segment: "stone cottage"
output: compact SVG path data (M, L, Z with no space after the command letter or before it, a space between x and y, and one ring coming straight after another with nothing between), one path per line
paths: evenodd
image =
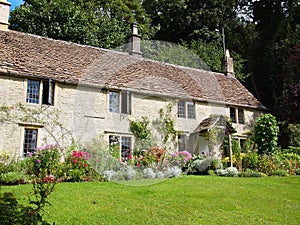
M8 17L9 3L0 1L0 55L0 105L1 109L0 120L0 153L6 151L24 156L38 146L48 143L58 142L66 146L73 141L83 143L100 136L108 143L115 141L120 145L120 157L133 149L135 140L129 126L130 120L139 120L146 116L151 122L159 117L159 111L171 105L171 111L174 121L176 130L180 132L176 140L179 144L173 145L174 150L188 150L193 153L203 154L211 152L206 134L214 126L223 127L214 119L222 116L230 118L235 132L232 136L242 142L247 138L246 132L252 128L254 119L266 108L235 78L232 60L227 52L224 74L165 63L143 58L140 49L140 39L135 25L129 47L129 54L62 41L14 31L8 29Z

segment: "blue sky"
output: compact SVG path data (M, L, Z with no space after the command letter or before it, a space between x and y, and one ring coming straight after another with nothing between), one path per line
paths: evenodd
M12 10L17 6L21 5L23 2L23 0L6 0L11 3L11 9L9 10Z

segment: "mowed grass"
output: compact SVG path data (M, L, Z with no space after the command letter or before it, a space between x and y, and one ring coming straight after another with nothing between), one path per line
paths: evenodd
M61 183L56 186L56 190L50 197L51 206L46 207L44 218L49 222L53 222L57 225L64 224L186 224L296 224L300 224L300 177L236 178L217 177L207 176L184 176L179 178L169 179L152 184L131 182L122 183L106 182L71 183ZM22 185L1 187L1 192L8 191L14 191L17 196L22 196L21 201L26 202L25 192L30 192L31 185Z

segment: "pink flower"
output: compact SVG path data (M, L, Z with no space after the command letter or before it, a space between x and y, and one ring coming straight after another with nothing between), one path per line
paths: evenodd
M38 163L40 163L42 161L38 159L38 160L35 161Z
M138 162L137 167L140 167L142 165L139 163Z

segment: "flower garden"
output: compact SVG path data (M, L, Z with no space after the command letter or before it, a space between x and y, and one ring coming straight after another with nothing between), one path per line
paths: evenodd
M146 180L165 181L169 178L175 178L191 177L195 179L196 175L209 175L214 182L218 183L217 177L222 177L222 182L226 182L225 177L267 177L271 176L282 177L296 177L299 183L300 163L299 146L284 150L277 148L269 152L257 149L253 137L241 148L234 140L232 146L233 154L232 161L233 167L229 166L228 147L226 140L221 148L222 158L218 158L208 155L193 155L187 151L173 151L165 147L157 146L131 152L126 157L120 159L113 146L107 146L98 141L84 145L75 145L63 147L56 143L37 148L23 159L15 158L8 154L2 153L0 157L0 183L8 192L0 193L0 218L1 224L51 224L45 220L44 213L49 207L50 194L55 190L57 185L69 183L110 183L114 181L133 185L139 182L147 184ZM20 184L28 184L23 187L31 186L31 190L27 194L27 202L19 201L7 185L18 185ZM194 188L203 184L199 182ZM299 203L295 203L298 208ZM187 182L191 180L186 178Z

